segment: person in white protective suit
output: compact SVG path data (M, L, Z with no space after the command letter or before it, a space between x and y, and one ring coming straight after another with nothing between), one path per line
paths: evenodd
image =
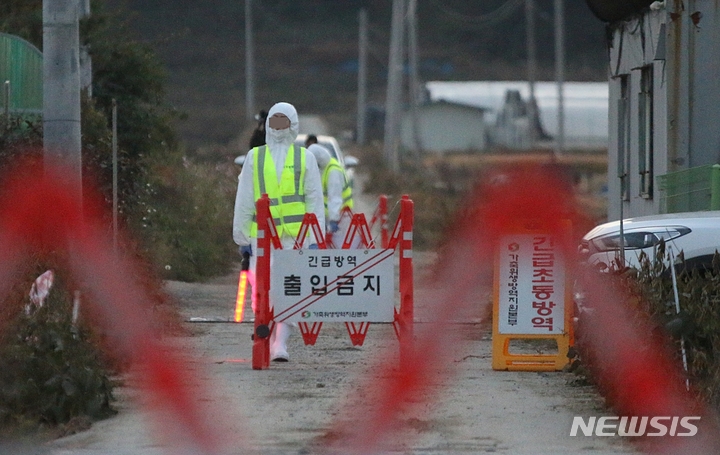
M334 247L341 248L351 221L351 216L343 215L344 208L353 209L352 190L348 184L347 177L344 170L337 160L333 159L329 151L324 147L316 143L308 146L307 150L315 156L321 176L322 187L325 198L325 206L326 232L331 239ZM350 247L355 248L359 242L357 235Z
M320 225L324 225L324 202L320 175L314 155L303 148L292 146L299 132L298 114L292 104L281 102L274 105L268 112L266 123L266 145L251 149L247 154L239 178L234 210L233 231L233 239L240 248L240 253L250 253L250 269L248 276L252 291L253 310L255 311L256 299L255 274L256 266L256 258L253 253L257 248L255 213L256 209L255 203L263 194L256 188L264 188L269 197L275 200L274 207L281 215L275 222L284 249L293 249L300 224L297 219L306 213L314 213ZM270 358L274 361L288 361L287 341L295 324L283 323L276 323L270 341ZM311 237L305 240L304 247L317 248L317 241L311 232ZM297 185L296 181L301 174L305 185ZM268 176L275 176L277 181L273 181ZM296 165L304 161L304 166Z

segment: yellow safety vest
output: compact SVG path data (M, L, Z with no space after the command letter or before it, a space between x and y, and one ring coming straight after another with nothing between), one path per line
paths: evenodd
M279 238L285 232L293 237L297 237L306 211L305 198L305 186L306 150L302 147L297 147L293 144L289 149L285 161L279 184L275 167L267 145L254 148L253 174L254 184L254 197L256 202L265 192L270 200L270 210ZM252 220L250 236L257 237L257 218L255 213Z
M328 199L327 195L329 176L331 169L337 169L342 173L344 180L344 185L342 193L343 202L341 210L346 207L352 210L353 206L352 189L349 184L345 171L335 158L331 158L323 173L322 179L322 183L324 198L326 220L329 216L328 203Z

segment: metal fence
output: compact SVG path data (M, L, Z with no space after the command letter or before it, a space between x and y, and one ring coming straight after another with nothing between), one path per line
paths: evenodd
M672 213L692 211L720 210L720 165L716 164L696 167L663 175L657 176L660 193L660 213Z
M9 113L18 114L30 113L35 114L41 114L43 107L43 59L42 54L35 46L23 39L13 35L0 33L0 83L3 87L0 91L0 105L3 111L7 109Z

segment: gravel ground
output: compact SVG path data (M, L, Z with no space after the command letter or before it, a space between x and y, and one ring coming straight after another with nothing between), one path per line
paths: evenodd
M387 380L398 356L398 343L391 324L373 324L362 347L353 346L343 324L324 324L315 346L305 346L297 332L289 341L290 362L259 371L251 369L251 322L232 323L238 270L207 283L167 282L166 290L176 297L189 334L168 340L169 344L190 355L184 365L193 378L190 386L196 401L210 409L206 420L223 438L231 441L220 454L303 455L318 453L337 437L337 422L351 421L358 426L378 417L377 408L388 405L368 399L363 386ZM463 321L454 321L449 328L457 341L445 351L448 369L432 370L431 385L399 414L399 427L385 432L386 443L381 453L411 455L499 453L508 454L587 454L602 455L635 453L622 437L569 437L572 418L605 415L601 399L591 387L576 384L576 376L565 372L502 372L491 370L491 329L487 317L488 292L480 290L473 300L479 304ZM119 415L93 424L90 429L38 447L0 447L0 453L55 455L158 455L172 453L190 454L196 452L173 449L182 435L169 435L164 431L181 416L151 412L137 389L127 386L117 389ZM416 332L436 328L430 311L444 292L431 287L427 278L437 260L436 254L414 251ZM357 195L356 210L372 215L373 202ZM391 359L390 366L378 367L378 360ZM348 449L333 452L351 453Z
M225 427L224 434L235 441L223 454L319 454L325 443L333 438L332 430L337 420L350 417L362 420L372 403L364 403L356 394L362 380L381 380L388 372L375 369L378 357L397 356L398 344L391 325L377 324L371 327L363 347L352 346L343 324L325 324L315 346L305 346L297 332L288 343L291 361L284 364L272 364L269 370L256 371L251 368L251 323L228 323L232 316L237 274L233 274L202 285L168 281L167 290L177 297L185 321L207 321L186 322L190 335L169 340L194 355L185 366L198 377L192 387L198 399L212 410L211 424ZM491 370L490 325L482 321L480 307L477 318L453 324L463 341L448 353L455 368L454 375L440 370L432 388L409 410L401 414L401 428L390 433L383 454L463 454L486 453L526 454L567 454L590 453L596 455L635 453L622 438L569 437L572 416L604 415L602 401L591 387L574 384L576 377L570 372L503 372ZM153 418L134 389L125 386L119 390L118 416L94 424L89 430L54 441L37 452L55 455L148 455L191 452L173 451L166 435L157 430L172 416ZM419 253L415 255L416 277L416 295L433 291L424 288L421 269L434 261L433 253ZM423 308L417 308L418 331L432 323L423 319ZM357 412L348 412L351 405L358 405Z

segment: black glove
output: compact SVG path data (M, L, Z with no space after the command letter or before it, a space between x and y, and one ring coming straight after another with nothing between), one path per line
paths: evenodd
M241 264L241 270L245 271L249 269L250 261L250 257L252 254L252 250L250 245L244 245L239 248L239 251L242 257Z

